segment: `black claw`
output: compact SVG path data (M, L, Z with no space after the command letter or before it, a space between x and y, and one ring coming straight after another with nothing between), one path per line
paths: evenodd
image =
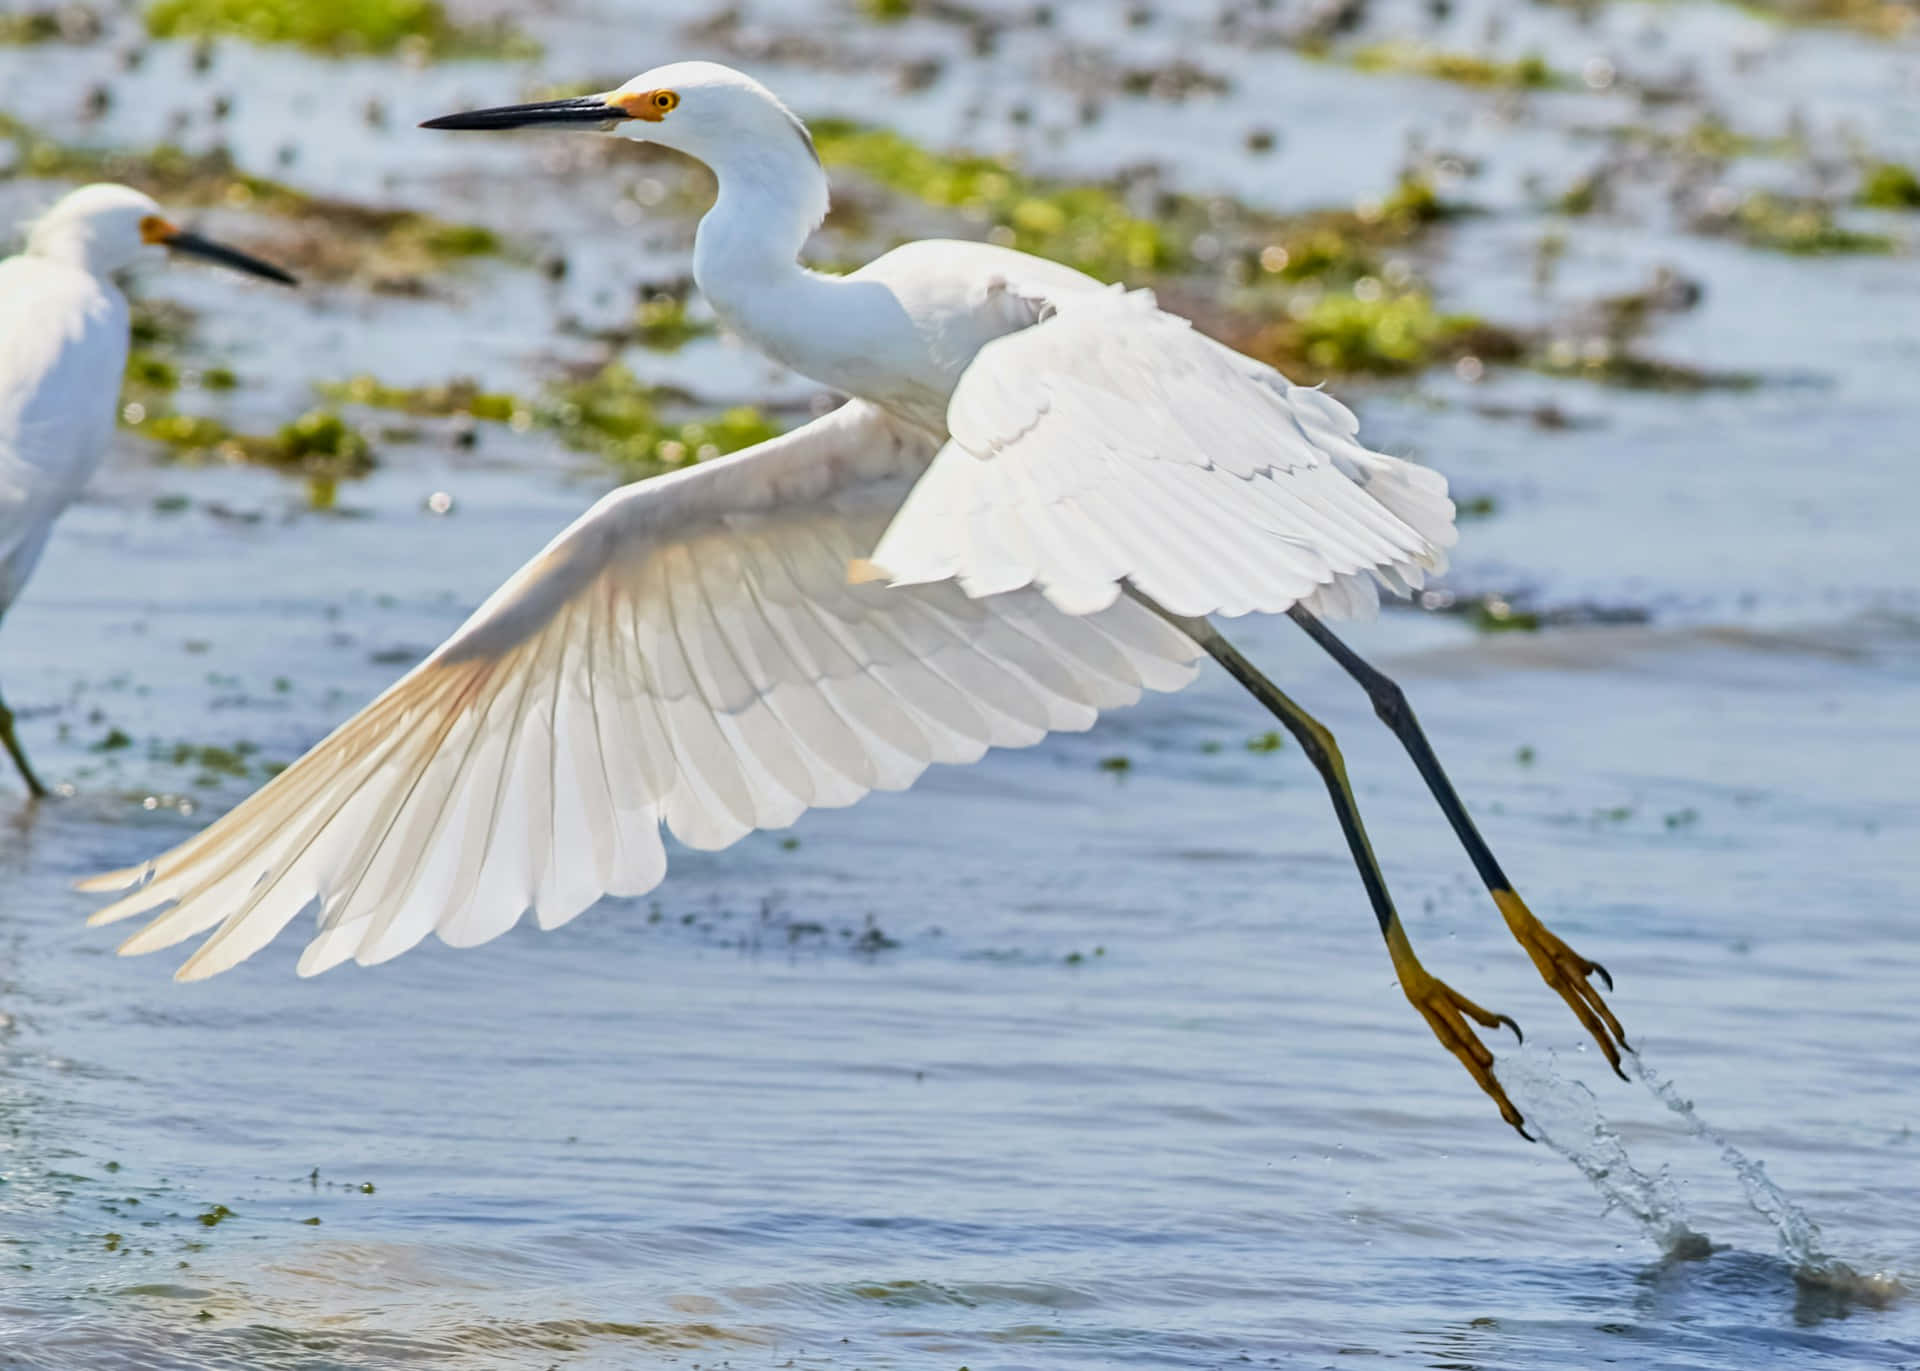
M1496 1014L1497 1022L1506 1026L1514 1033L1518 1043L1524 1045L1524 1035L1517 1022L1509 1016L1502 1014Z
M1612 977L1604 966L1596 962L1589 962L1590 974L1597 974L1603 981L1609 993L1614 990L1614 983Z
M1530 1143L1535 1143L1539 1141L1536 1137L1528 1133L1523 1125L1524 1121L1512 1124L1515 1130L1524 1139Z
M1610 1063L1615 1075L1624 1082L1631 1083L1630 1079L1624 1072L1619 1065Z

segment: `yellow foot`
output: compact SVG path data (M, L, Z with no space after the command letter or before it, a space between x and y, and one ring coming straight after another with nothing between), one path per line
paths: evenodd
M1484 1009L1427 972L1414 953L1396 918L1387 933L1390 952L1404 994L1425 1020L1445 1048L1459 1060L1480 1087L1495 1101L1504 1120L1529 1141L1534 1140L1524 1127L1524 1119L1493 1074L1494 1055L1464 1021L1469 1017L1488 1029L1505 1025L1523 1042L1521 1030L1511 1017Z
M1630 1050L1623 1028L1588 978L1597 974L1610 992L1614 986L1606 968L1577 954L1533 915L1517 894L1510 889L1491 892L1512 933L1528 953L1545 982L1563 998L1600 1047L1616 1074L1626 1080L1619 1051Z

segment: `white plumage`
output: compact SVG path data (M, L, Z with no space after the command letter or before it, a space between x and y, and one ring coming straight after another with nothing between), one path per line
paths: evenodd
M32 225L24 252L0 262L0 617L17 598L38 562L57 517L76 499L102 461L112 437L129 347L129 307L113 276L147 254L169 249L206 257L254 274L292 283L279 269L173 226L149 196L123 186L97 183L69 193ZM33 792L42 791L12 734L11 715L0 704L0 737Z
M0 614L17 598L33 570L55 519L78 495L104 458L114 428L120 382L128 352L128 304L112 281L68 260L31 253L0 261Z
M955 579L972 595L992 594L1036 583L1061 610L1082 615L1112 604L1125 580L1173 613L1193 617L1281 611L1296 603L1330 601L1342 613L1371 605L1373 576L1403 592L1444 567L1444 549L1453 542L1452 509L1442 477L1359 447L1352 415L1336 402L1193 332L1185 320L1160 312L1147 292L1123 294L1116 289L1059 297L1044 321L988 343L960 378L946 412L950 440L912 493L870 559L899 585Z
M434 120L446 128L595 123L698 156L716 171L720 193L696 240L695 276L725 322L779 360L855 398L822 419L750 451L625 488L605 498L523 569L426 661L234 812L154 862L86 882L86 890L136 888L94 916L96 923L163 909L122 948L143 953L212 930L179 974L208 976L249 956L316 900L320 927L299 963L302 972L396 956L431 931L460 946L497 936L531 907L544 928L565 922L605 892L642 893L665 875L662 828L690 846L714 849L822 806L909 784L932 761L961 762L1093 722L1096 712L1190 680L1199 648L1151 608L1120 593L1123 581L1181 616L1280 610L1302 601L1353 612L1371 607L1375 580L1401 590L1443 564L1453 513L1440 477L1359 447L1344 407L1208 340L1153 305L1050 262L975 243L917 242L843 279L805 271L795 257L826 207L825 181L804 128L758 84L721 66L689 62L655 70L608 94Z
M973 600L949 583L904 589L848 582L847 563L869 550L935 446L927 436L856 400L799 430L745 452L611 493L493 595L446 644L342 728L212 828L153 863L151 880L93 917L99 923L178 901L125 943L128 953L160 948L219 925L180 974L209 976L257 950L317 895L321 929L299 964L307 974L344 960L385 961L431 932L464 947L503 933L529 908L551 929L605 894L649 891L666 873L661 826L692 848L721 849L756 828L785 827L809 806L846 806L874 789L904 789L932 762L973 762L990 746L1026 746L1053 730L1088 728L1099 710L1188 682L1197 648L1131 600L1084 619L1061 614L1030 590ZM122 886L146 873L142 867L89 881L89 890Z

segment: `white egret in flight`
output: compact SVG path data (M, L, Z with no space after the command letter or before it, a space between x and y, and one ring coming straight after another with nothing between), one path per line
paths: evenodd
M129 348L129 307L113 277L145 256L166 250L199 257L290 285L294 278L268 263L174 226L151 197L122 185L94 183L67 194L31 226L23 252L0 262L0 618L22 591L45 546L54 521L79 494L104 457L114 429ZM0 700L0 740L32 795L46 795L16 736L13 715Z
M1492 1074L1493 1056L1465 1022L1512 1026L1430 975L1415 956L1369 847L1334 739L1226 642L1208 616L1286 612L1362 684L1430 786L1513 932L1618 1069L1622 1030L1587 977L1600 973L1529 913L1470 820L1396 685L1350 652L1320 618L1372 610L1378 584L1403 593L1440 568L1456 533L1442 477L1359 445L1351 412L1158 311L1150 295L1106 286L1056 263L977 242L923 241L897 248L847 277L808 271L796 258L828 207L828 183L805 127L761 84L718 64L662 66L604 94L451 115L425 127L492 130L551 125L600 130L688 153L713 169L719 196L699 226L693 260L696 281L726 325L793 369L852 398L824 417L749 450L625 487L605 497L484 603L447 643L281 775L201 834L149 863L85 882L89 891L137 887L93 916L100 923L166 907L121 947L143 953L212 930L178 974L204 978L249 957L315 899L319 929L299 961L301 973L392 958L431 932L461 947L502 934L530 907L545 929L566 922L604 893L639 894L664 878L663 826L689 847L712 849L879 788L904 788L932 761L960 762L1092 723L1096 710L1184 684L1204 650L1282 720L1323 776L1406 996L1517 1129L1524 1122Z

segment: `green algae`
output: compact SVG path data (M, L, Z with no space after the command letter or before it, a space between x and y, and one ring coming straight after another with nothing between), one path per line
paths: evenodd
M1884 253L1894 251L1895 243L1886 235L1852 230L1835 222L1833 209L1822 201L1788 197L1757 191L1745 197L1726 221L1725 227L1751 247L1797 255Z
M1645 356L1625 346L1608 346L1579 349L1561 339L1530 352L1525 364L1541 373L1623 389L1683 393L1752 389L1761 383L1754 373L1710 369Z
M146 348L135 348L130 351L123 384L137 389L171 391L180 385L180 376L177 366L164 355Z
M1735 0L1739 7L1763 18L1789 25L1844 28L1886 39L1897 39L1911 32L1915 17L1911 6L1898 0Z
M99 11L88 5L64 4L57 7L21 10L0 15L0 45L20 46L51 42L82 44L98 40L105 28Z
M136 402L123 409L122 423L136 433L170 448L177 459L187 461L213 459L238 464L258 465L326 481L364 475L375 466L371 445L336 412L328 409L313 409L269 435L239 434L214 417L165 411L148 414Z
M333 56L399 52L416 57L523 59L539 56L539 45L505 20L479 26L454 23L438 0L333 0L321 5L308 0L152 0L144 14L147 31L156 38L200 38L231 37L262 44L286 44Z
M1540 616L1533 612L1517 609L1508 600L1496 595L1487 595L1475 599L1465 606L1465 614L1470 624L1481 633L1522 632L1537 632L1542 626Z
M458 378L442 384L410 388L389 386L363 373L344 382L322 384L318 388L323 397L335 403L350 404L398 411L421 417L441 417L461 415L492 422L513 423L518 415L523 427L531 422L531 412L512 394L484 391L470 378Z
M1128 189L1118 184L1069 184L1027 175L1007 160L970 152L939 154L883 129L826 119L814 130L823 161L934 208L956 212L991 241L1064 262L1099 278L1153 287L1231 343L1285 370L1307 369L1319 375L1410 372L1489 342L1490 325L1437 310L1401 256L1432 227L1467 211L1442 199L1428 177L1405 174L1387 195L1351 207L1276 216L1227 200ZM1487 354L1499 358L1518 348L1493 338ZM1151 199L1151 219L1129 207L1135 199ZM1233 294L1230 302L1217 299L1223 279Z
M194 770L193 785L203 788L215 787L227 780L245 780L255 775L258 745L243 740L230 746L179 741L167 746L156 741L149 746L149 758L156 762ZM259 770L266 775L264 764Z
M1029 176L1004 159L977 153L939 154L887 129L828 118L815 124L812 131L823 165L850 170L873 182L937 208L959 211L980 226L991 241L1050 258L1109 281L1170 268L1178 255L1162 223L1131 213L1121 193L1108 186L1054 183Z
M1570 88L1576 84L1553 69L1539 54L1530 53L1513 60L1503 60L1403 43L1382 43L1362 48L1348 56L1349 64L1361 72L1407 74L1472 86L1535 90Z
M1855 203L1863 207L1899 210L1920 209L1920 177L1910 168L1901 164L1880 162L1869 165L1864 172L1861 185L1855 196Z
M401 411L423 417L461 415L488 422L506 424L523 432L537 427L553 433L570 447L599 455L624 472L636 476L685 466L748 447L778 435L783 427L754 406L733 407L710 416L679 418L669 412L684 407L684 397L643 383L623 364L611 363L594 372L553 382L536 400L480 390L475 382L463 379L433 386L410 388L389 386L368 375L319 387L329 401Z
M1472 316L1441 314L1424 291L1367 298L1351 293L1322 295L1298 318L1277 326L1277 337L1269 340L1269 351L1283 338L1314 368L1334 373L1385 373L1410 371L1457 350L1461 340L1475 335L1481 322Z
M677 350L693 339L714 332L713 324L689 319L685 294L665 292L648 296L637 307L631 332L632 341L652 351L670 352Z
M781 433L781 427L754 406L733 407L709 418L676 422L663 415L663 393L639 380L623 364L611 363L589 376L557 383L533 406L534 421L574 448L599 454L619 468L636 473L677 468L757 444Z

